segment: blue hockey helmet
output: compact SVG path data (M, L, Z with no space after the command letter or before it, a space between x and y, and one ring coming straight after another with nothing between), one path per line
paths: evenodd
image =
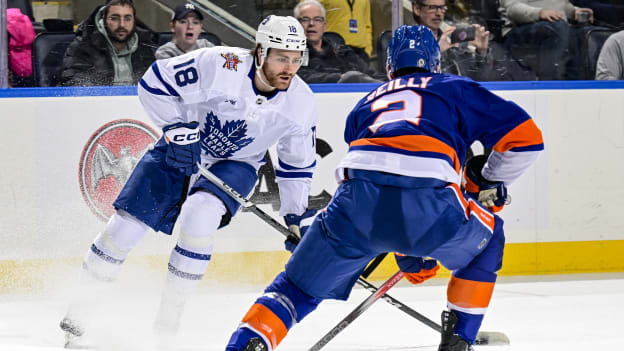
M401 68L410 67L416 67L424 69L430 72L436 72L440 63L440 51L438 43L433 33L428 27L421 25L412 26L404 25L397 28L388 44L387 53L387 62L389 66L389 72L395 72Z

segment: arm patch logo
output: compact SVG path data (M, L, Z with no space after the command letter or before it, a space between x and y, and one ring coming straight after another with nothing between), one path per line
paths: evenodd
M233 53L221 53L221 55L225 60L225 61L222 67L231 70L237 71L238 67L238 64L243 62L242 61L238 56Z
M105 223L114 212L112 204L119 194L138 162L160 137L156 131L146 124L137 120L121 119L107 123L92 134L82 151L79 166L79 182L82 195L85 201L94 214Z

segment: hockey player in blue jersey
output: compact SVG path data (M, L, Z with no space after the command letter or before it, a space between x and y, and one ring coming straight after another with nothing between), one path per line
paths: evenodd
M347 299L354 284L368 262L380 253L394 252L399 267L414 284L436 275L437 263L426 256L436 259L453 272L447 291L448 310L442 313L443 331L439 351L470 351L489 302L502 261L504 238L502 220L491 212L501 209L506 199L506 187L530 166L543 148L541 133L529 115L514 103L501 99L470 79L439 73L439 47L432 32L424 26L402 26L396 29L388 47L388 71L390 80L371 92L358 103L347 118L344 136L350 150L337 167L336 176L340 184L325 212L317 216L285 267L245 315L227 345L226 351L274 350L290 329L310 313L325 299ZM478 156L468 161L464 171L466 194L460 189L460 175L466 148L477 140L493 151L489 157Z
M129 252L150 229L170 235L175 224L180 236L169 258L167 282L155 325L159 335L173 335L178 328L185 301L197 286L208 266L213 248L213 239L217 229L227 225L240 206L206 179L195 175L198 161L239 193L248 195L257 181L257 170L264 162L264 156L268 148L277 143L278 162L276 173L281 203L280 214L287 219L287 224L296 227L304 217L311 217L315 211L307 209L312 174L316 165L315 132L317 110L312 90L295 74L307 58L305 32L294 17L269 16L258 26L255 50L227 47L217 47L198 50L169 59L154 62L139 83L138 96L145 110L155 125L162 128L163 136L140 161L114 203L116 210L104 230L95 239L84 259L80 294L60 324L70 340L82 335L101 282L115 280Z

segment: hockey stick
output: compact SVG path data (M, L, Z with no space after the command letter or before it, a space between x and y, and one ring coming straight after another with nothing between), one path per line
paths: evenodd
M293 233L283 225L258 207L252 202L244 197L209 171L198 162L197 164L201 175L206 178L236 201L242 206L255 214L268 224L287 237L287 239L296 244L300 241L300 238Z
M382 284L382 286L378 289L359 305L315 344L307 351L318 351L323 347L344 329L366 310L376 301L384 295L386 291L392 287L404 277L404 273L400 270Z
M236 201L242 206L248 209L290 240L296 244L301 240L295 235L283 225L272 217L260 209L252 202L241 195L204 167L198 162L199 173L206 178ZM383 293L382 299L394 306L438 332L441 332L441 326L435 322L431 320L387 294ZM476 344L485 345L496 345L509 344L509 340L505 334L500 332L489 332L485 331L478 334ZM379 289L364 279L358 278L356 283L369 291L374 293Z
M274 228L287 237L287 239L295 244L299 244L300 238L293 233L287 228L265 212L260 209L252 202L244 197L222 181L222 180L213 174L199 163L198 162L199 172L220 189L225 192L242 206L251 211ZM375 286L361 278L356 282L371 292L378 290ZM402 305L401 303L388 296L383 296L391 299L389 302L394 305ZM374 262L373 262L368 266L372 266ZM374 260L377 260L381 255Z
M387 254L388 253L383 253L379 255L366 267L361 276L365 279L369 277L369 276L379 265L383 260Z

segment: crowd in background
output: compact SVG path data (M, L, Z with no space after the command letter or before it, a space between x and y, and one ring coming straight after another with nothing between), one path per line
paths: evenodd
M610 80L624 79L624 30L624 3L613 0L412 0L413 21L431 28L440 44L442 56L441 71L469 77L478 81L559 80L597 79ZM108 0L97 6L89 16L72 29L75 34L64 50L61 61L54 68L54 78L50 86L135 85L154 60L177 56L193 50L220 45L220 41L202 38L204 15L190 3L176 6L170 22L171 35L163 43L163 34L155 32L139 20L132 0ZM371 13L370 0L304 0L297 3L291 14L303 25L308 41L309 65L300 69L299 76L308 83L373 83L387 80L384 61L384 33L378 38L373 37L371 17L383 15ZM10 87L38 86L42 84L33 78L32 47L35 37L31 20L17 9L8 8L7 18ZM595 33L602 33L600 39L592 39ZM586 43L591 40L598 41L592 46Z

